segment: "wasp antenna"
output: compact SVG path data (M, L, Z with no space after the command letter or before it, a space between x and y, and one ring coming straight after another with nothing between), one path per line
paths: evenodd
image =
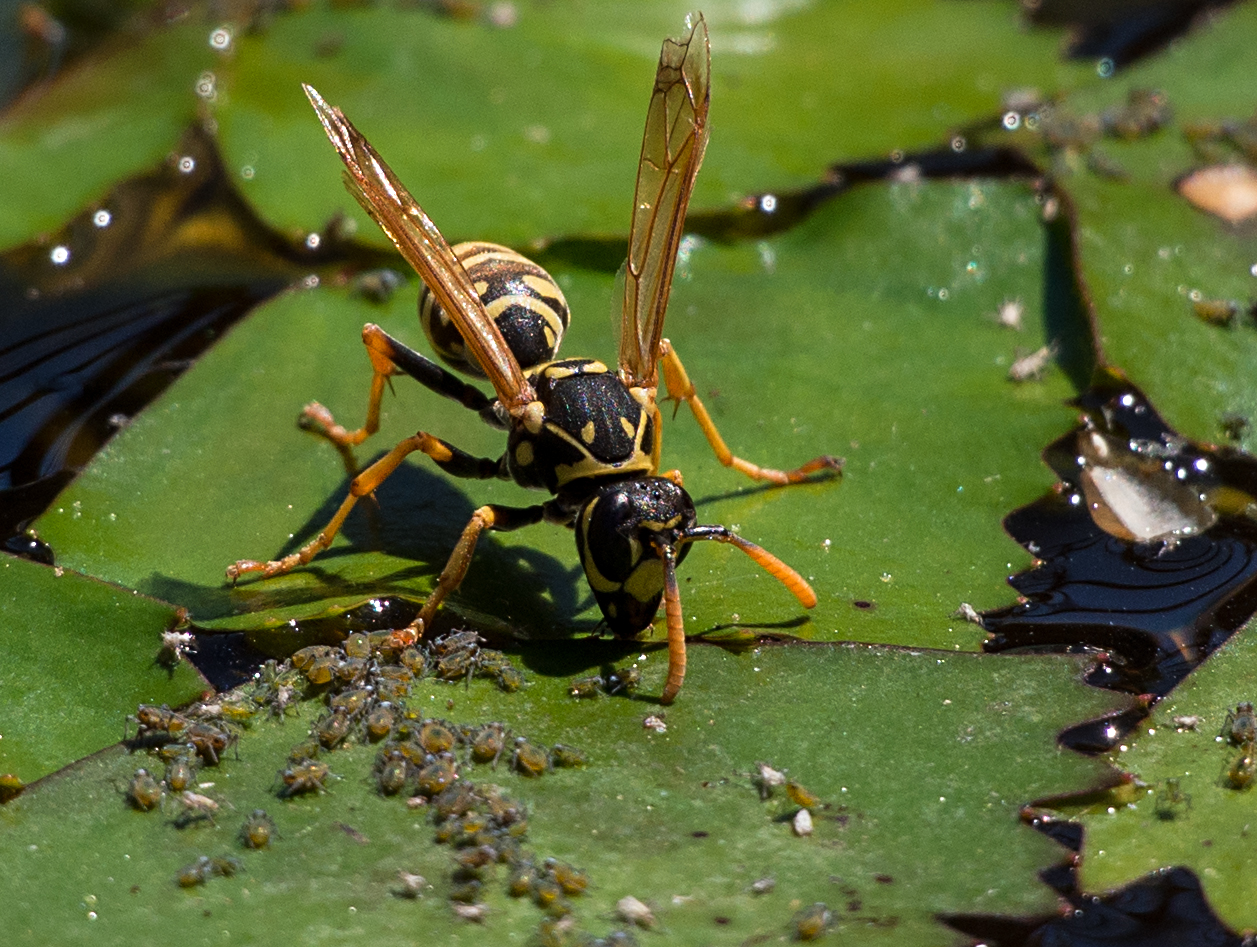
M731 532L727 528L719 526L695 526L685 531L682 537L683 541L696 541L709 540L733 545L745 553L770 575L776 579L792 593L805 608L813 608L817 603L818 599L810 584L791 567L763 548Z
M684 681L687 661L683 617L675 569L675 548L669 544L656 544L657 548L661 554L664 568L664 599L668 633L669 653L669 666L667 680L661 696L661 703L668 705L674 701Z

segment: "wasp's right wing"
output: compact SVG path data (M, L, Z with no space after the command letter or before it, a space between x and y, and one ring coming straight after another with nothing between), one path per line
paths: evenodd
M654 388L657 380L660 340L688 203L708 139L710 52L706 24L700 14L688 37L679 40L667 39L663 45L645 128L635 192L622 315L619 360L621 378L629 385Z
M460 332L469 351L485 371L500 401L515 416L536 398L513 353L486 310L467 273L440 232L373 147L338 108L330 106L312 86L302 84L328 136L346 166L345 185L419 275Z

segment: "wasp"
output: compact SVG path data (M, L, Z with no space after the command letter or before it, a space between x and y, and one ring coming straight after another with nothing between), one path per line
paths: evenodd
M579 558L608 628L619 637L633 637L651 626L662 602L667 622L670 667L660 701L671 704L682 686L686 665L685 638L676 570L695 541L726 542L747 554L809 609L818 601L810 585L786 563L722 526L700 525L679 471L660 472L662 415L657 400L660 365L670 400L688 404L721 464L771 484L799 483L817 474L840 472L843 461L825 454L789 472L762 467L734 455L722 439L663 328L686 211L708 139L710 53L706 24L700 15L683 38L664 41L650 101L636 183L626 266L617 370L595 359L556 357L569 314L560 289L543 270L508 249L481 243L451 246L367 139L311 86L302 86L343 163L345 185L423 279L419 318L434 348L452 367L487 377L495 392L492 398L369 323L362 334L373 369L364 427L350 432L317 402L306 407L302 422L346 452L378 430L381 397L390 376L402 374L478 413L485 422L508 433L507 449L500 459L478 458L421 430L357 475L341 507L315 539L291 555L272 561L239 560L226 570L229 581L254 572L268 578L307 564L330 544L359 498L371 494L411 453L424 453L446 474L469 479L504 479L551 493L550 501L527 507L481 506L473 514L417 618L395 637L402 647L420 637L444 599L462 582L482 531L510 531L545 521L574 529Z

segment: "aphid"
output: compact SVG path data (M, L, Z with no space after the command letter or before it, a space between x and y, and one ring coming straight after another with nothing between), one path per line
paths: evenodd
M1165 821L1173 820L1182 811L1189 811L1191 807L1191 795L1182 791L1180 780L1176 778L1169 778L1165 780L1164 788L1157 792L1154 799L1154 811L1158 818Z
M340 712L351 718L361 713L370 703L374 697L373 691L368 688L354 688L331 696L329 700L329 706L333 712Z
M161 800L163 791L160 783L144 768L139 768L135 773L128 785L126 792L127 801L132 807L140 811L152 811L158 806Z
M530 896L537 881L537 871L531 863L526 863L518 866L513 870L507 881L507 891L510 896L517 898Z
M383 702L373 708L367 717L365 727L368 738L374 742L386 738L392 731L396 721L395 711L391 703Z
M346 657L353 658L367 658L371 656L371 651L367 636L361 633L354 633L349 635L341 645Z
M290 659L293 667L302 671L307 671L318 661L331 657L337 657L338 649L325 645L314 645L295 652Z
M506 453L498 460L474 457L424 431L411 436L355 478L341 507L317 538L289 556L268 562L241 559L226 569L229 580L254 572L268 578L305 565L330 545L340 525L360 497L371 493L413 452L423 452L449 475L477 479L497 477L551 493L551 500L530 507L482 506L474 512L429 598L399 639L418 640L446 596L461 583L483 530L511 530L547 521L574 529L579 557L610 630L621 637L634 637L652 624L661 604L666 604L670 668L661 699L670 704L682 686L685 670L685 639L676 569L696 541L726 542L747 554L809 609L818 601L808 582L778 559L724 527L699 525L693 503L676 474L661 475L661 414L657 401L660 363L670 397L688 404L719 461L756 480L785 485L841 470L841 460L823 455L791 471L762 468L730 453L662 329L686 212L708 137L710 54L705 21L700 16L685 38L664 42L650 101L634 196L617 371L594 359L554 359L567 321L567 306L556 283L538 267L508 249L487 244L449 245L381 157L341 112L304 86L325 131L346 166L348 187L423 279L420 320L436 352L455 368L487 376L497 397L493 399L369 323L362 331L373 369L366 424L355 432L346 430L318 403L307 406L303 421L344 449L361 443L378 429L379 406L388 377L401 373L477 412L486 422L509 432ZM465 671L465 660L442 656L437 663L442 678Z
M821 803L821 798L796 781L786 781L785 789L788 796L795 804L807 808L814 808Z
M1231 788L1239 790L1247 789L1252 783L1255 775L1257 775L1257 763L1255 759L1254 743L1250 742L1244 745L1239 754L1231 763L1227 771L1227 782Z
M377 785L382 795L390 796L395 795L403 789L407 779L408 771L408 764L404 754L397 750L393 750L384 755L382 754L378 762Z
M983 616L970 604L966 602L962 602L958 608L953 614L953 617L961 618L966 621L983 628L985 627Z
M1057 344L1054 340L1051 344L1046 345L1031 353L1019 356L1010 367L1008 374L1010 380L1019 383L1041 379L1049 363L1059 353Z
M496 850L490 845L481 845L462 849L455 854L455 861L461 870L471 872L476 872L496 863L497 857Z
M550 764L548 755L545 748L532 743L520 736L516 741L515 749L512 760L512 768L525 777L535 777L540 776L549 769Z
M587 756L583 751L564 744L555 744L550 750L550 761L552 766L558 768L574 768L586 766L588 762Z
M621 693L629 694L635 691L640 682L641 676L640 668L635 664L615 670L606 677L604 685L606 692L610 695Z
M1206 323L1215 326L1224 328L1229 326L1235 321L1242 309L1241 304L1233 300L1209 299L1199 299L1193 302L1193 311L1197 318Z
M207 765L217 766L221 756L227 748L235 743L237 738L234 734L208 724L197 722L187 727L181 737L194 747L196 752Z
M316 686L320 686L330 683L336 674L337 670L342 662L340 657L335 654L328 655L314 658L307 666L303 668L303 672L310 683Z
M626 923L634 925L643 929L653 929L656 924L656 919L650 908L640 900L632 896L627 896L616 902L616 912L618 917Z
M417 735L417 741L427 753L436 754L448 751L454 747L457 738L451 727L443 721L432 719L423 721Z
M336 664L334 670L335 675L339 681L348 684L355 684L361 682L367 675L370 668L370 663L368 659L364 658L347 657Z
M833 915L824 903L818 902L800 911L794 918L794 928L795 938L800 941L810 941L818 939L829 930L833 922Z
M1240 746L1254 742L1257 738L1257 717L1254 713L1254 707L1251 702L1246 701L1238 703L1234 711L1228 711L1220 735L1233 745Z
M563 895L563 889L554 879L547 874L541 874L536 877L532 886L531 895L535 904L543 909L548 908L560 900Z
M472 739L470 752L472 760L478 763L492 763L495 767L504 750L506 745L506 732L504 726L499 723L491 723L477 729Z
M289 798L294 796L313 792L322 793L326 791L324 783L330 774L328 765L307 758L293 763L279 773L279 778L283 784L279 792L280 798Z
M0 805L8 803L19 796L27 786L16 774L0 774Z
M240 841L246 848L255 849L268 848L273 837L277 834L275 824L264 809L254 809L244 823L239 834Z
M566 895L582 895L589 886L589 878L586 872L567 863L553 859L546 859L545 866L550 875Z
M399 660L403 666L417 675L422 674L426 668L426 656L418 649L412 646L404 649L399 656Z
M776 885L775 877L768 876L756 880L750 887L751 894L760 895L769 893L775 889Z
M174 735L180 734L190 723L187 718L173 711L167 706L157 707L150 705L140 705L134 717L128 718L137 722L141 733L145 731L154 731Z
M420 794L430 797L437 795L454 783L458 776L453 759L440 758L424 767L419 773L417 779L417 789Z
M473 904L480 900L483 887L483 882L478 878L462 878L454 881L449 890L449 898L453 903Z
M348 715L344 712L336 711L319 719L315 725L314 732L321 745L326 749L333 749L341 744L349 734L352 725Z
M230 877L243 870L243 865L239 860L229 856L215 857L200 856L196 861L180 870L176 876L177 883L183 887L194 887L205 883L213 876Z
M188 789L195 779L196 768L195 764L197 759L194 748L189 745L184 745L183 751L167 761L164 780L165 785L173 792L180 793Z
M752 779L758 789L761 800L766 800L771 797L774 788L786 785L786 777L782 772L763 762L756 762L756 772Z
M439 821L464 815L485 801L477 792L474 785L467 782L459 781L448 787L432 800L434 818Z
M599 675L595 675L574 679L569 683L569 695L578 699L589 699L598 697L602 695L604 686L603 678Z
M496 670L494 677L499 688L508 693L515 693L525 685L526 679L523 673L517 668L512 665L506 665Z
M185 789L178 797L183 806L183 810L174 821L176 828L185 828L198 821L207 821L212 825L216 825L215 816L220 806L218 802L207 796Z

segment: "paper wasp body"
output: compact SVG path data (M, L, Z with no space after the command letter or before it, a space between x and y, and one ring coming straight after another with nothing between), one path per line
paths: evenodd
M373 492L409 454L420 450L451 475L475 479L502 478L551 492L552 500L526 508L490 505L477 508L418 617L397 635L413 640L422 634L442 600L461 583L482 530L512 530L545 520L574 529L581 563L608 626L618 636L634 636L651 625L662 602L666 607L670 668L661 700L669 704L679 692L685 673L685 639L675 570L695 541L712 540L737 546L810 608L816 595L800 575L768 552L720 526L701 526L678 472L660 473L661 417L657 401L658 367L662 364L669 397L689 404L720 461L756 479L782 484L801 482L816 472L841 470L841 460L824 455L789 472L759 467L733 455L724 444L662 328L686 211L707 140L710 56L705 22L699 17L686 38L664 41L646 123L633 207L617 371L593 359L555 357L568 316L562 294L544 270L505 248L490 244L461 244L453 249L366 139L310 86L304 88L345 166L346 186L420 275L426 287L420 298L420 319L437 353L455 367L488 377L497 397L491 398L369 323L362 334L374 369L365 425L348 432L319 404L308 405L302 420L343 448L358 444L378 428L380 400L388 377L401 373L479 413L485 421L508 432L507 451L500 459L477 458L423 431L405 440L354 479L346 500L325 529L299 552L272 562L241 560L226 571L232 581L244 573L281 574L306 563L328 546L358 498Z

